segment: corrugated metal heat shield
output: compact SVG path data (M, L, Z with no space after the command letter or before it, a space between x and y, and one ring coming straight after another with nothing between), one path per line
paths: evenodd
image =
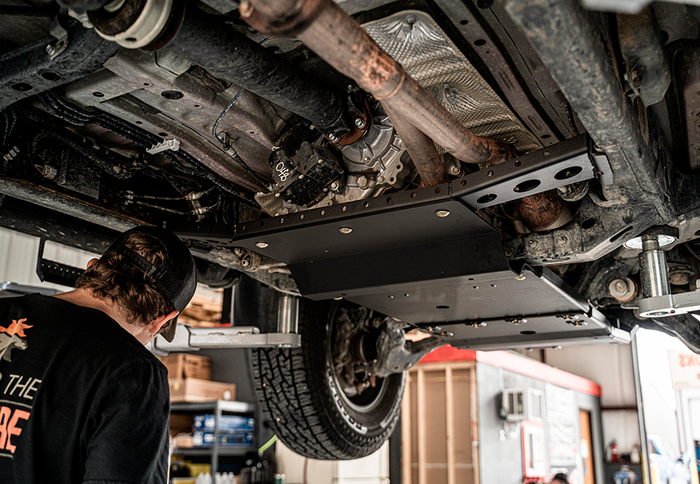
M515 145L519 152L528 152L542 147L540 143L525 127L430 16L422 11L407 10L376 21L363 24L363 28L369 33L382 49L403 65L406 71L435 97L461 122L477 135L492 137Z

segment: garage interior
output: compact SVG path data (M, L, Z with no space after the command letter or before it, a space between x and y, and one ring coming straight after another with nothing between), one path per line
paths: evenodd
M213 461L223 479L237 476L238 482L269 482L253 474L258 461L275 467L270 482L333 484L522 483L548 482L561 471L580 484L607 483L624 467L639 476L639 482L663 483L670 464L686 466L688 482L697 482L695 447L700 438L700 371L700 359L680 342L659 332L641 330L631 344L580 345L515 351L472 351L443 346L428 354L408 372L399 425L390 440L376 454L354 461L321 461L298 456L277 440L260 456L256 451L274 437L256 403L246 349L211 349L188 353L196 359L205 357L204 375L199 360L182 361L177 368L168 363L169 371L202 377L224 388L194 388L182 395L174 393L171 379L173 456L171 483L199 482L196 476L210 474ZM65 287L40 281L35 271L39 239L0 229L0 276L5 294L12 294L14 284L50 291L66 291ZM236 415L254 419L249 440L218 446L219 456L214 462L212 446L193 438L193 422L197 415ZM222 324L225 291L202 287L183 315L181 322L212 327ZM95 255L48 242L43 256L78 268ZM644 466L641 434L654 436L647 441L650 466ZM221 392L221 409L206 397L208 391Z
M161 440L143 474L168 474L169 484L700 484L700 0L0 0L0 299L40 292L47 297L70 289L91 259L101 255L118 234L140 225L173 238L186 263L168 270L189 267L185 285L199 279L196 295L175 322L171 293L153 281L171 311L136 329L139 353L164 391L163 363L168 373L169 403L162 391L148 394L169 406L169 429L137 441ZM27 354L26 320L0 321L0 376L7 399L0 402L0 482L27 456L13 444L33 425L31 393L40 382L4 370L27 362L9 356ZM127 329L137 320L112 311L117 300L78 291L77 297ZM126 249L127 263L148 277L158 265ZM109 380L81 365L94 387ZM116 344L109 363L124 364ZM47 352L58 347L54 338L42 338ZM64 337L63 325L43 326Z

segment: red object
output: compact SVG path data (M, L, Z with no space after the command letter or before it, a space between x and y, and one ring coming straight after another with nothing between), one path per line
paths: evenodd
M475 361L497 367L554 384L562 387L588 394L595 397L600 397L602 393L600 385L588 379L566 372L515 353L504 351L476 351L459 349L446 345L426 355L419 363L425 363L451 361Z
M619 463L620 461L620 455L618 445L616 441L613 441L610 446L610 451L611 463Z

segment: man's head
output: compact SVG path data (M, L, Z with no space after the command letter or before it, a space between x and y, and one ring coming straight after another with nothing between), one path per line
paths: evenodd
M562 473L557 473L553 478L551 482L551 484L568 484L568 477L566 474Z
M189 250L177 236L168 231L154 227L137 227L121 234L112 244L99 260L90 265L76 283L76 288L88 290L94 297L110 301L119 307L129 324L147 324L156 319L173 311L181 312L193 296L196 288L196 268ZM174 321L165 324L164 336L171 340L174 335Z

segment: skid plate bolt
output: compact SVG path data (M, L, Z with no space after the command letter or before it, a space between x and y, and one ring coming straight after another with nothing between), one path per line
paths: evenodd
M338 143L339 139L335 134L331 133L328 136L329 141L330 141L335 144L336 143Z
M364 129L366 125L366 121L362 118L358 117L357 119L356 117L354 123L356 127L360 129Z
M506 321L512 323L510 324L517 325L525 324L527 323L527 319L521 318L518 318L514 319L507 319Z

